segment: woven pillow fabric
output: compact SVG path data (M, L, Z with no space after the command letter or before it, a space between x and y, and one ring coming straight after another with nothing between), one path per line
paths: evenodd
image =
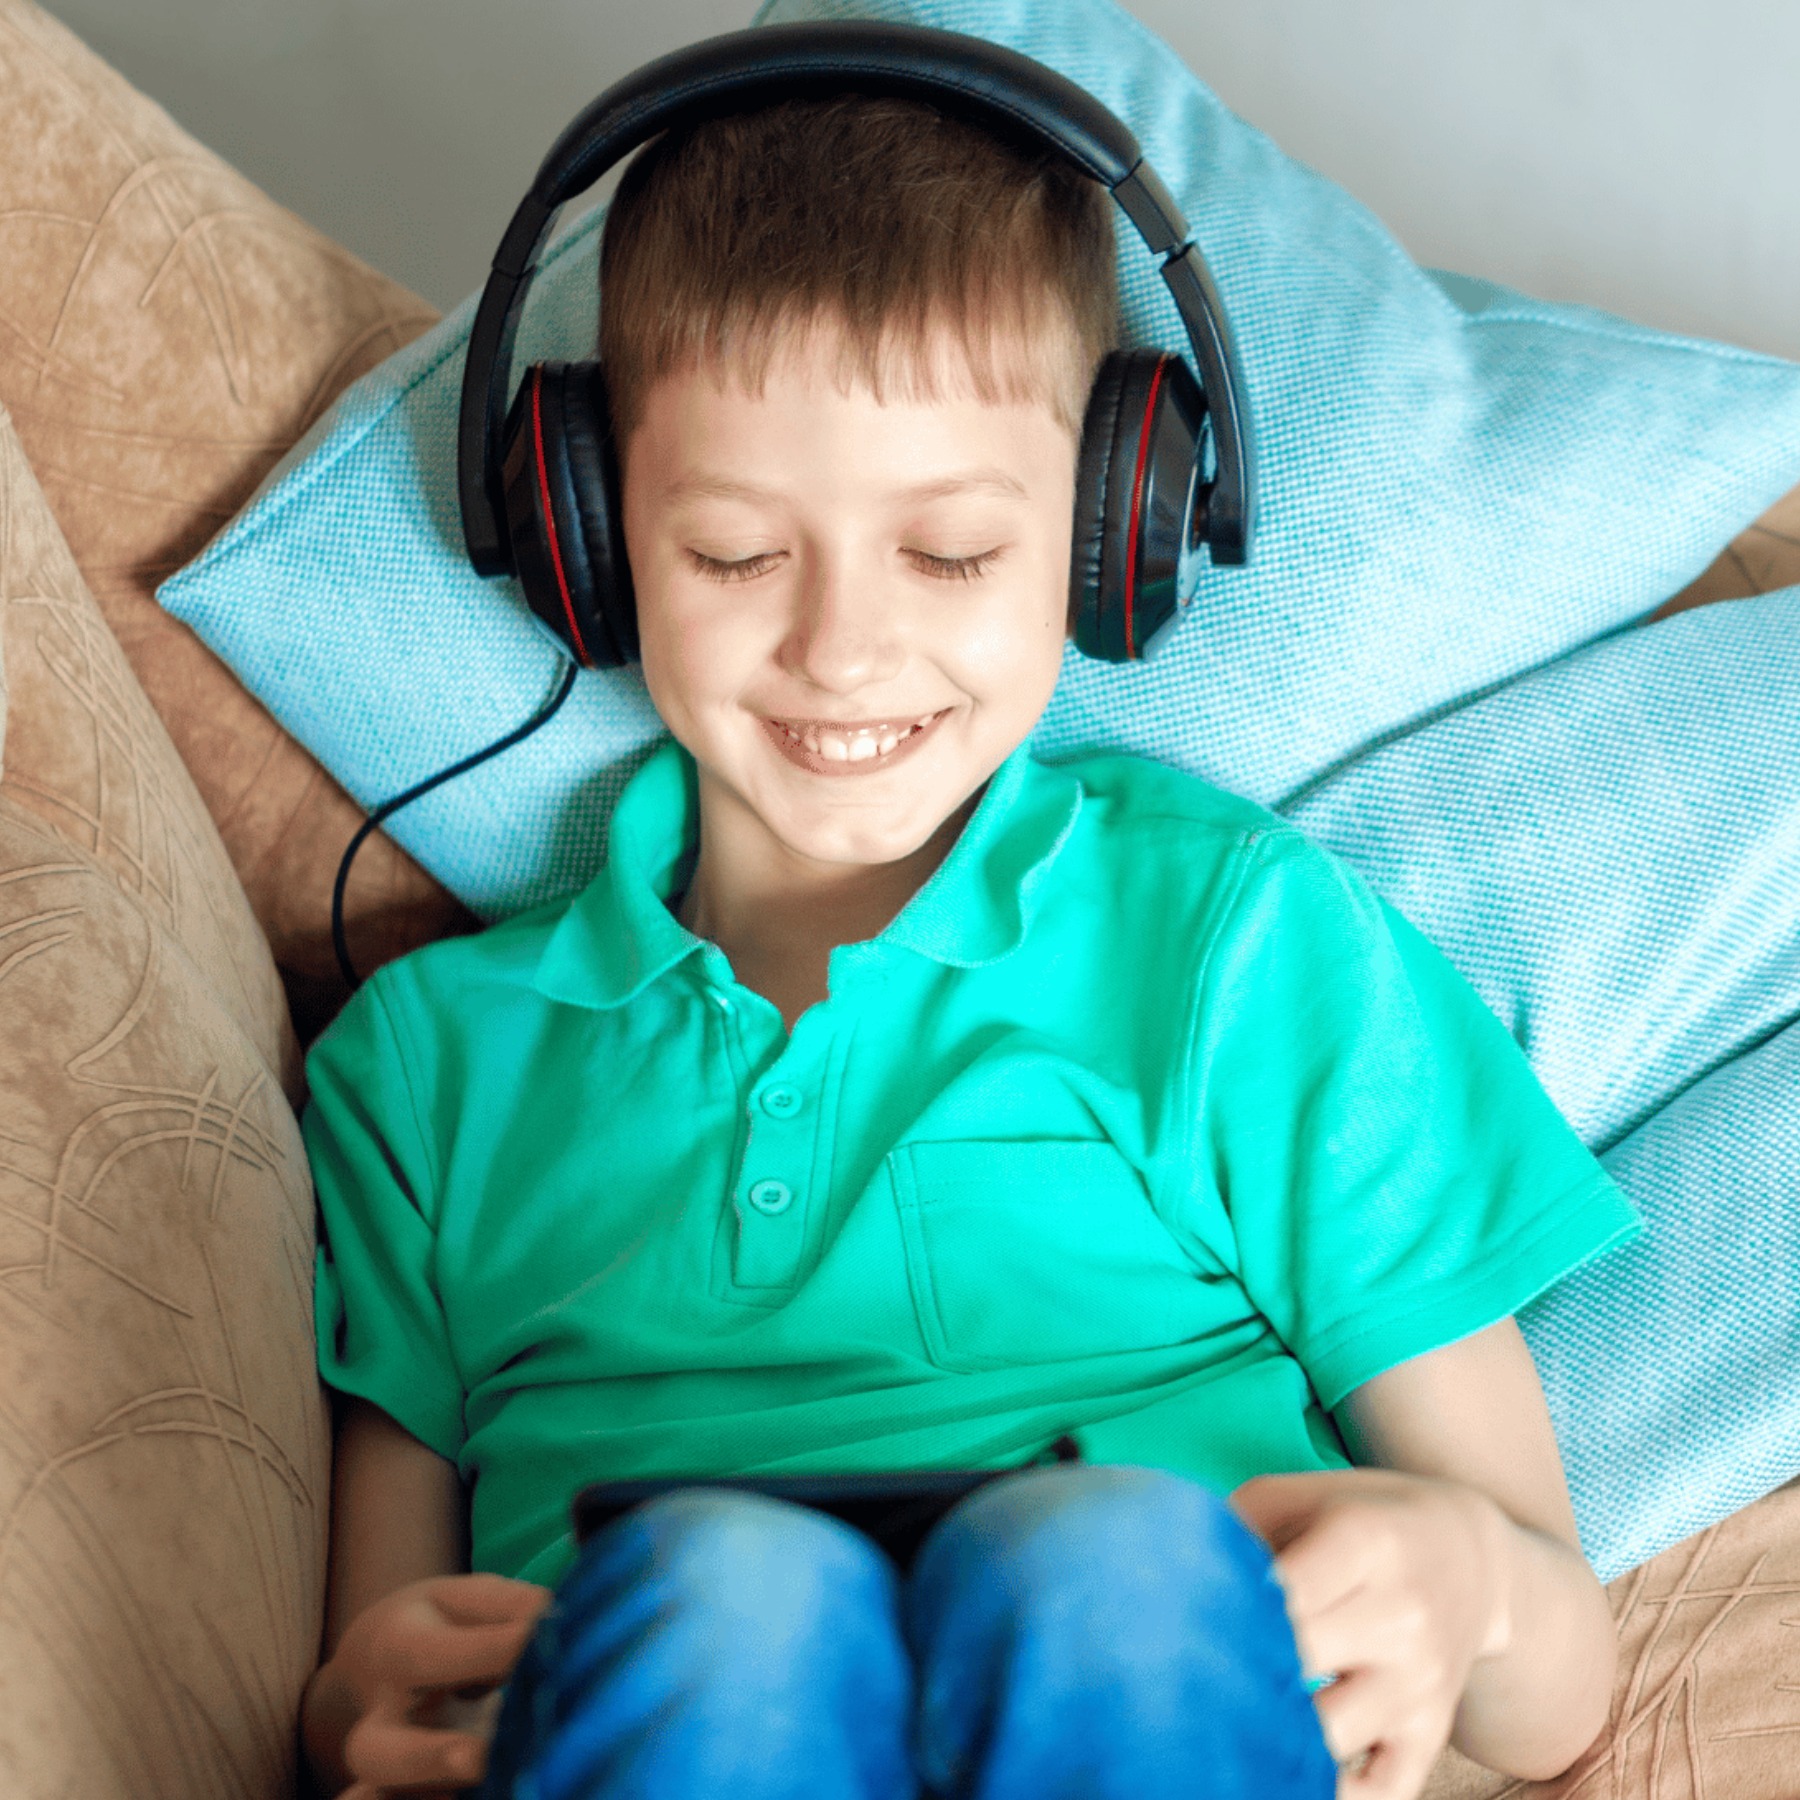
M1248 569L1202 568L1192 609L1163 656L1133 668L1089 663L1070 651L1037 744L1050 757L1102 745L1146 753L1271 804L1383 737L1644 615L1699 574L1718 547L1790 487L1800 463L1800 367L1419 269L1369 211L1233 116L1174 54L1108 0L923 0L852 5L776 0L764 20L880 16L1004 41L1071 76L1124 118L1183 205L1217 279L1239 341L1260 454L1261 533ZM472 300L350 388L200 559L162 586L159 598L198 632L361 802L374 803L495 737L532 711L554 684L558 658L507 582L480 580L465 563L453 487L454 428ZM635 671L585 673L562 716L527 743L395 817L391 833L478 913L497 918L581 885L600 863L610 802L660 728ZM524 316L519 359L590 354L595 331L598 215L589 215L546 255ZM1179 327L1148 254L1121 221L1122 312L1130 339L1179 346Z
M1608 1579L1800 1473L1800 907L1800 587L1698 610L1588 646L1370 752L1295 798L1282 810L1314 838L1347 859L1445 951L1525 1049L1546 1090L1646 1218L1642 1237L1559 1284L1520 1315L1551 1405L1588 1556Z

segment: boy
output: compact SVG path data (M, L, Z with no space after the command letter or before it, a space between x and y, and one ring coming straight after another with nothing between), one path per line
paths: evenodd
M307 1130L321 1204L320 1364L342 1394L325 1651L302 1721L310 1760L330 1792L445 1792L480 1778L487 1748L445 1702L510 1680L486 1790L497 1795L1248 1795L1415 1795L1443 1742L1528 1778L1560 1773L1604 1723L1615 1655L1610 1615L1580 1549L1540 1388L1510 1314L1559 1275L1636 1228L1629 1208L1553 1109L1510 1038L1437 952L1345 869L1264 809L1136 758L1099 756L1053 770L1028 755L1064 646L1076 447L1088 383L1114 332L1109 202L1082 177L918 104L850 98L775 106L659 139L626 172L606 228L602 331L647 689L673 736L632 779L613 818L607 868L581 896L383 969L313 1053ZM905 1577L836 1520L757 1496L679 1491L602 1531L570 1571L565 1509L576 1486L613 1475L1015 1467L948 1513ZM1025 1468L1067 1432L1086 1462Z

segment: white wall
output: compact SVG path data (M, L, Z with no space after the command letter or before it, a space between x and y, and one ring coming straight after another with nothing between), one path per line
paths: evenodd
M1234 0L1131 0L1131 4L1242 114L1375 207L1420 260L1800 358L1800 0ZM607 82L670 47L748 22L753 0L47 0L52 10L201 137L283 201L442 306L478 283L505 220L555 133Z
M1260 0L1144 0L1134 9L1165 34L1236 110L1374 207L1420 261L1487 276L1551 298L1586 301L1667 328L1695 331L1800 358L1800 3L1790 0Z

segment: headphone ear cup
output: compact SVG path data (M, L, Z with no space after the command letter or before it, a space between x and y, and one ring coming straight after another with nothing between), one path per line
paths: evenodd
M1106 563L1105 543L1109 504L1109 487L1116 461L1116 436L1121 413L1122 385L1129 354L1115 351L1103 357L1090 390L1078 453L1070 574L1069 626L1077 649L1086 656L1109 659L1104 636Z
M638 651L634 600L619 522L617 462L599 367L592 363L543 363L528 368L506 424L503 487L514 564L529 606L585 667L614 667L635 658Z
M1205 400L1185 360L1162 351L1113 352L1103 361L1090 400L1078 465L1076 537L1072 562L1077 649L1110 662L1149 656L1179 616L1181 570L1193 540L1193 514L1199 487Z
M619 663L638 661L640 654L633 583L624 539L621 488L616 444L602 371L598 363L571 364L565 389L563 420L569 466L587 558L594 612L602 623Z

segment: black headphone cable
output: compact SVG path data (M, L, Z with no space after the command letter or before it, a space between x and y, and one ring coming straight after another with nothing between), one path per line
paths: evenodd
M570 660L553 696L537 713L493 743L429 777L375 808L356 831L341 859L334 884L331 909L331 935L338 966L352 992L362 983L349 953L344 921L344 901L352 862L366 839L397 811L445 783L510 748L549 722L568 698L580 667Z

